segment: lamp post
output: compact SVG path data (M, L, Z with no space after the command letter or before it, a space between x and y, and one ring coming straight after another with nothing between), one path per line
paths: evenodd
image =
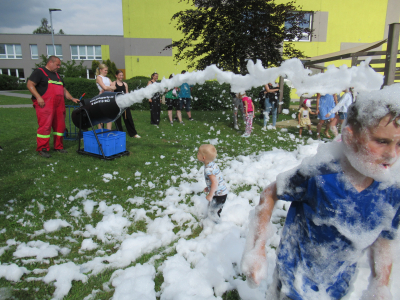
M55 11L61 11L61 9L51 8L49 8L50 17L51 29L52 42L53 48L53 52L55 56L56 54L54 42L54 37L53 32L54 32L52 24L52 12Z

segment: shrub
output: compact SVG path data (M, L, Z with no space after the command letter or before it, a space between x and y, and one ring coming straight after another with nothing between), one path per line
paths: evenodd
M0 90L16 90L18 87L19 83L19 79L16 77L3 74L0 74Z
M92 98L100 93L99 92L95 80L86 79L82 78L64 78L65 87L73 97L78 98L84 93L86 93L85 97L83 98ZM67 100L65 101L67 105L73 105L73 102Z
M284 86L283 97L283 108L285 109L289 109L291 100L290 93L291 95L291 89L285 82Z

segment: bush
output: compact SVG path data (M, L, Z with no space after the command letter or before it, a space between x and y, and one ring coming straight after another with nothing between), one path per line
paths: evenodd
M18 89L19 81L20 80L16 77L3 74L0 74L0 90L14 90Z
M285 82L284 86L283 97L283 109L289 109L291 100L290 93L291 95L291 89Z
M82 78L64 78L65 87L74 98L78 98L79 99L83 93L87 93L86 94L84 98L89 99L99 94L99 91L96 84L95 80L86 79ZM75 104L72 101L66 100L65 101L67 105L71 105Z

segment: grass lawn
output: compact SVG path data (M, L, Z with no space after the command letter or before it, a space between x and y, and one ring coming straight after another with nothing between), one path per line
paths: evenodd
M28 104L32 104L32 100L28 98L23 98L11 96L0 95L0 105L9 105Z
M78 218L71 218L71 211L76 207L82 211L82 205L70 198L80 190L89 189L93 191L91 198L111 204L119 204L127 211L138 207L126 201L136 196L148 199L159 199L165 190L172 186L179 186L181 178L174 182L173 178L194 167L198 169L201 165L195 160L198 146L218 137L218 158L247 155L277 148L288 150L294 150L299 142L289 139L279 140L278 135L297 134L298 128L288 128L288 132L283 133L273 130L262 132L262 119L255 118L253 134L247 139L242 137L244 125L240 123L241 131L234 130L230 111L205 112L199 111L192 111L193 121L189 121L183 112L185 125L175 123L172 127L167 120L167 111L163 112L160 127L150 125L150 111L132 111L134 122L141 139L127 138L127 148L131 155L110 161L79 155L75 152L78 146L76 141L64 141L64 147L70 152L66 154L52 153L51 159L44 159L35 152L37 123L35 112L32 108L11 109L0 108L0 144L4 149L0 154L1 167L0 178L0 258L1 264L16 263L29 269L48 269L51 265L69 261L81 264L95 256L95 250L81 254L79 250L83 239L82 235L73 235L73 230L83 230L86 224L96 225L102 218L102 214L94 211L91 218L84 214ZM39 262L23 263L23 259L12 256L18 246L14 245L7 246L6 241L13 239L20 243L39 240L71 249L70 253L64 256L48 259L47 263ZM14 299L50 299L55 289L54 284L46 284L39 279L45 275L32 273L23 276L21 281L16 283L0 278L0 287L11 287ZM108 282L114 270L110 269L89 278L88 282L73 281L72 289L64 299L79 299L97 289L102 290L92 299L110 299L114 291L103 291L103 283ZM35 237L31 236L35 231L42 230L44 221L58 218L70 222L75 228L65 227L58 231ZM156 269L173 253L162 248L151 253L143 255L131 265L147 262L157 255L153 263ZM31 103L29 99L0 96L0 104L23 103ZM132 224L128 229L129 234L140 231L146 231L145 222L132 220ZM150 201L139 206L147 211L147 216L154 220L155 216ZM101 249L111 254L118 250L118 244L102 244ZM103 174L113 174L119 179L106 184L103 180ZM155 280L156 288L158 292L163 281L162 273L157 273ZM237 299L237 293L231 292L225 294L224 299ZM202 229L198 226L187 239L198 236ZM250 186L242 185L237 190L250 190ZM156 187L150 187L147 183L151 181ZM77 242L67 240L71 235ZM27 276L38 280L24 280ZM176 241L169 246L174 249ZM281 114L280 118L291 116ZM184 229L185 225L174 230ZM134 175L138 171L140 177Z

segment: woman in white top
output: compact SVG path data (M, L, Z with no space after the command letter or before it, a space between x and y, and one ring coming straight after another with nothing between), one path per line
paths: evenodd
M99 94L100 94L106 91L110 91L113 92L116 88L117 87L111 85L111 80L107 77L106 77L108 73L108 67L104 64L100 64L96 71L96 83L99 90ZM112 126L112 122L106 124L107 128L107 129L111 130ZM101 124L99 124L99 129L102 129Z

